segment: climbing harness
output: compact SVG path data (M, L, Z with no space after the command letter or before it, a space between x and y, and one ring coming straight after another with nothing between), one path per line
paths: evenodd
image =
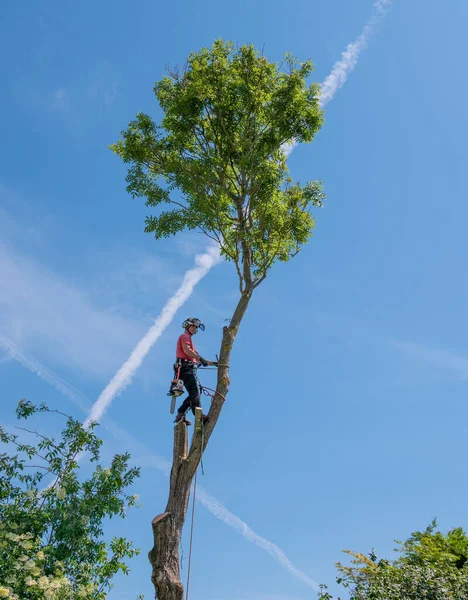
M205 367L190 361L184 361L184 359L176 359L173 367L174 369L174 377L171 381L170 388L167 395L171 397L170 413L173 415L175 411L176 401L179 396L183 395L184 391L184 383L182 379L180 379L180 372L183 365L187 363L194 369L198 384L200 388L200 392L213 398L216 394L216 391L208 387L201 384L196 373L200 368L204 370L214 370L218 368L218 366L228 366L230 365L219 364L219 362L214 362L213 366ZM224 396L218 392L218 394L225 400ZM203 390L209 390L211 393Z

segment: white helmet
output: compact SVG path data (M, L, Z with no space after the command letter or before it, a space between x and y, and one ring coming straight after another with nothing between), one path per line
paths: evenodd
M197 327L203 331L205 330L205 327L203 323L197 318L187 318L182 324L182 328L186 329L192 325L193 325Z

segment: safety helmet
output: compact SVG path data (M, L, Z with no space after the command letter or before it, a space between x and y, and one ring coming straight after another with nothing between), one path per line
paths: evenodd
M205 331L205 327L203 323L197 318L187 318L182 324L182 328L186 329L192 325L193 325L197 326L200 330Z

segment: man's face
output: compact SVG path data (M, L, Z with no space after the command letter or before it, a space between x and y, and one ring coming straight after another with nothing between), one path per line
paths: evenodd
M198 330L198 326L194 325L190 325L188 329L189 329L189 333L192 335L196 334Z

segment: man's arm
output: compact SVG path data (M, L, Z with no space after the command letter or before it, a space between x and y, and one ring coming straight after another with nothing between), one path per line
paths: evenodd
M195 359L202 364L203 364L203 360L208 364L206 365L212 365L215 364L211 361L205 360L207 359L202 359L198 352L192 350L189 344L187 343L182 343L182 347L185 354L190 357Z

